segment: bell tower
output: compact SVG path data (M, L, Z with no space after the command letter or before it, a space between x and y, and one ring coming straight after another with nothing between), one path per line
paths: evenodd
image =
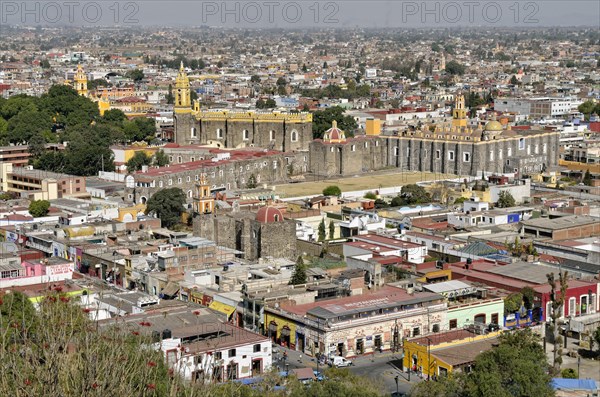
M88 95L87 81L87 77L80 63L78 65L77 71L74 77L74 87L76 91L77 91L79 95L87 97Z
M193 209L196 213L203 214L211 214L214 210L214 199L211 195L211 190L206 180L205 174L201 174L199 183L195 185L194 190L193 205Z
M453 119L452 120L452 127L467 127L467 121L464 95L461 93L456 96L455 100L454 107L452 114Z
M182 61L180 67L176 80L174 98L174 112L179 114L186 113L191 113L191 105L190 84L189 79L186 73Z

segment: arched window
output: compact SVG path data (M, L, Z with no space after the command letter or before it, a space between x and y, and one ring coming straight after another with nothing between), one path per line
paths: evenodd
M223 130L221 129L217 129L216 131L217 139L223 139Z
M243 130L243 140L249 140L249 131L247 130Z
M189 198L192 198L193 196L192 190L189 190L187 193Z
M192 138L196 138L197 136L196 129L195 127L191 127L191 136Z
M292 130L291 135L291 142L297 142L298 140L298 132L296 130Z

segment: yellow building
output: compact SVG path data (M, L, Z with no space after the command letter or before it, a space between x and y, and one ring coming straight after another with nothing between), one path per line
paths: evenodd
M477 356L482 352L489 350L498 342L497 338L499 331L486 334L476 334L465 329L458 329L441 333L435 333L428 336L415 338L404 341L403 350L404 354L403 363L403 368L409 368L412 372L429 378L447 375L455 371L468 370L473 364Z
M180 67L176 81L174 95L175 99L174 106L174 112L178 114L191 113L191 99L190 84L189 79L186 73L182 61Z
M373 136L379 136L381 133L381 120L379 119L367 119L366 122L366 135Z
M290 320L270 312L265 312L264 316L266 331L269 338L289 348L294 349L297 342L296 337L297 324Z

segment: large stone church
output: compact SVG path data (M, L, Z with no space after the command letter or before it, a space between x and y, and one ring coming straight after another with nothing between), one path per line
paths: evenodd
M313 140L310 145L309 168L314 174L326 177L355 175L371 171L389 168L397 168L402 171L417 171L461 175L478 176L483 171L490 173L515 173L523 175L541 171L557 164L560 133L556 131L513 129L509 126L505 127L494 118L483 127L469 127L463 95L458 95L455 100L451 122L426 125L404 132L399 136L388 136L380 135L349 138L335 124L324 134L323 139Z
M176 81L174 93L175 100L174 113L175 142L180 145L200 144L205 145L210 145L220 148L234 148L257 147L285 152L307 150L312 139L312 114L305 112L295 113L222 110L201 110L198 102L191 103L190 86L189 78L181 65Z

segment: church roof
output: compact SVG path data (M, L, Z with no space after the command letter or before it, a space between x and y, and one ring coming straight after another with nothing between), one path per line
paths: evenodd
M262 223L266 223L283 222L283 215L279 209L275 207L270 206L266 206L259 209L256 215L256 220Z

